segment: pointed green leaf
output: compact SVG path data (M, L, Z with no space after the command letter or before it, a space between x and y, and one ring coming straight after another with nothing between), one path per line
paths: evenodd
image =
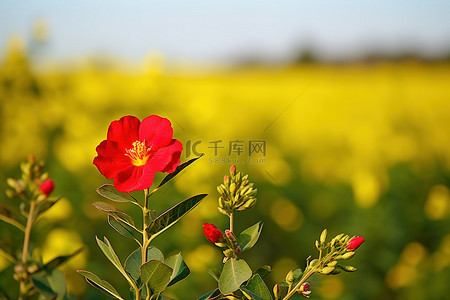
M125 262L125 271L133 278L136 283L139 283L140 277L140 270L142 263L142 255L141 248L139 247L129 255ZM156 260L163 261L164 257L161 251L155 247L151 246L147 249L147 261L152 260Z
M138 201L130 195L130 194L117 191L113 185L109 184L104 184L97 189L98 194L102 196L103 197L116 202L131 202L138 203Z
M221 294L218 288L215 289L205 294L197 299L198 300L205 300L212 299L220 295Z
M106 212L107 214L112 216L117 219L121 219L121 220L129 225L134 227L135 225L133 220L131 216L130 216L113 205L103 202L96 202L92 203L92 205L101 211Z
M170 286L185 278L190 274L190 270L186 264L185 263L181 254L182 253L177 254L169 257L165 260L165 264L172 268L173 272L170 279L169 286Z
M104 254L110 261L119 271L124 270L120 261L117 255L111 245L109 241L105 236L104 238L105 242L101 241L97 236L96 239L98 245Z
M21 215L10 208L6 206L0 204L0 220L1 220L14 226L22 231L25 231L25 226L21 224L20 217L21 219Z
M94 287L98 289L103 292L106 292L106 294L114 297L118 299L123 299L116 290L109 282L102 280L99 278L94 274L90 272L82 270L77 270L78 273L85 277L86 281Z
M222 294L228 294L233 292L239 289L242 283L243 283L247 280L252 276L252 272L250 268L247 264L243 259L239 259L231 258L225 264L222 271L221 275L219 279L219 288Z
M138 240L139 236L135 229L121 219L116 218L112 217L114 216L108 215L108 224L120 234L128 238Z
M69 255L61 256L55 258L49 262L44 265L44 268L47 269L54 269L56 268L67 261L71 258L76 255L82 251L82 248L80 248L73 253Z
M157 189L164 185L171 180L177 175L185 168L204 155L201 155L201 156L191 159L181 164L177 167L175 171L167 175L161 182L157 188Z
M41 215L51 208L54 205L62 198L58 198L56 199L46 199L39 202L36 206L34 212L33 218L36 219Z
M152 239L166 230L174 224L186 214L192 210L207 194L201 194L192 197L183 201L179 203L162 214L153 221L147 229L147 232Z
M263 227L263 223L262 222L258 222L258 223L248 228L242 232L241 233L237 239L237 242L240 247L242 252L252 248L256 243L258 240Z
M249 280L246 286L241 287L241 289L245 292L251 293L252 297L258 296L260 299L265 300L273 300L271 293L269 289L259 274L256 274Z
M100 248L105 255L118 270L123 275L130 285L133 283L133 279L129 277L129 276L123 267L118 257L109 241L105 236L104 239L105 242L100 241L96 236L97 243Z
M254 274L259 274L263 280L264 279L268 277L266 276L269 276L272 271L272 270L271 266L267 265L264 265L255 271Z
M141 278L142 282L146 285L151 295L161 293L169 284L173 269L166 265L162 262L157 260L150 260L141 266Z

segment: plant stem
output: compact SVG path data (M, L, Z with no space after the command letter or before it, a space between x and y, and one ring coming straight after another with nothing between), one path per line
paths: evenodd
M30 203L30 208L28 213L26 226L25 229L25 233L23 247L22 252L21 263L24 269L25 268L28 261L29 244L31 235L31 231L34 221L34 211L36 207L36 202L32 199ZM19 300L21 300L25 299L25 296L27 292L27 287L26 287L28 279L28 276L22 277L24 276L21 276L20 285L20 295ZM26 270L23 270L24 274L28 275Z
M149 193L149 189L145 189L144 192L144 197L143 218L143 227L142 234L143 232L142 252L142 264L144 264L147 260L147 249L149 245L149 239L147 231L148 223L148 205Z
M144 192L144 205L142 209L143 213L143 230L142 228L143 239L142 243L141 252L142 256L141 257L142 265L147 262L147 250L150 242L149 237L147 232L148 222L148 200L150 195L149 190L150 189L145 189ZM140 291L136 289L136 300L140 300ZM149 298L150 294L147 290L147 299Z
M234 212L232 212L229 214L230 224L229 229L233 234L233 229L234 225L233 227L234 219Z
M282 300L286 300L293 296L301 286L309 277L315 273L316 269L316 267L314 267L306 273L302 278L295 286Z

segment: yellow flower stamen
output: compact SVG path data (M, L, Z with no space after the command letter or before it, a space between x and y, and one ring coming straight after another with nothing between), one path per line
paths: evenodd
M125 155L129 157L131 160L132 164L136 166L140 166L145 165L149 158L150 157L150 153L151 147L149 148L146 146L145 141L137 141L133 142L133 148L129 149L126 149L126 151Z

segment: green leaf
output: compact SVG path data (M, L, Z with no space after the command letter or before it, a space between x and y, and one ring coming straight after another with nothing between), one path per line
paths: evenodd
M82 248L80 248L73 253L69 255L61 256L57 257L53 259L49 262L44 265L44 268L47 269L54 269L56 268L67 261L71 258L76 255L82 251Z
M116 202L131 202L138 203L138 201L133 197L130 194L117 191L113 185L109 184L104 184L97 189L98 194L102 196L103 197Z
M218 288L215 289L205 294L196 300L204 300L213 299L211 298L216 297L220 295L221 294Z
M100 248L105 255L118 270L123 275L130 285L133 283L133 279L131 279L123 267L118 257L109 241L105 236L104 238L105 242L103 242L96 237L97 243Z
M169 284L173 269L168 266L162 262L158 260L150 260L141 266L141 277L142 281L147 287L149 294L153 295L154 294L158 294L162 292Z
M256 274L250 279L245 287L241 287L241 289L245 292L250 293L250 294L254 299L257 295L260 299L265 300L273 300L271 293L269 289L259 274Z
M121 219L114 218L113 216L109 215L108 216L108 224L120 234L124 236L125 237L132 239L137 240L138 236L136 230L128 224Z
M51 200L47 199L38 202L35 208L33 217L36 221L37 218L48 210L60 200L62 198L59 198Z
M219 279L219 288L222 294L228 294L238 290L242 283L243 283L247 280L252 276L252 272L250 268L247 264L243 259L239 259L231 258L225 264L222 271L221 275Z
M107 214L112 216L117 219L121 219L124 222L133 227L135 226L134 222L131 216L130 216L113 205L103 202L95 202L91 204L101 211L106 212Z
M90 272L82 270L77 270L78 273L85 277L86 281L94 287L98 289L103 292L106 292L106 294L114 297L118 299L123 299L112 285L106 281L102 280L99 278L94 274Z
M158 217L151 223L147 229L147 232L152 239L154 238L170 227L174 224L186 214L192 210L203 198L207 196L206 194L201 194L192 197L183 201L179 203L162 214Z
M170 286L185 278L190 274L190 270L184 261L182 256L179 252L178 254L168 257L165 261L165 265L166 264L173 269L173 272L171 276L170 281L168 286Z
M20 217L21 219L21 215L10 208L6 206L0 204L0 220L1 220L14 226L24 232L25 230L25 226L21 224Z
M218 283L219 279L221 272L217 269L208 269L208 274L210 274Z
M140 280L140 270L142 263L142 255L141 248L139 247L129 255L125 262L125 271L133 278L136 283L139 283L139 287L141 285ZM156 260L163 261L164 257L161 251L155 247L152 246L147 249L147 261L152 260Z
M268 277L272 271L272 270L271 266L267 265L265 265L261 267L254 272L255 275L258 274L260 275L262 279L264 279Z
M237 239L237 242L240 247L242 252L252 248L256 243L258 240L263 227L263 223L262 222L258 222L258 223L248 228L242 232L241 233Z
M183 163L178 166L175 171L171 173L166 176L165 177L158 186L157 189L164 185L171 180L177 175L185 168L204 155L201 155L201 156L194 158Z
M105 242L101 241L97 236L96 239L98 245L104 254L110 261L119 271L124 270L120 261L117 255L111 245L109 241L105 236L104 238Z
M48 299L60 300L65 298L66 292L66 285L63 272L59 270L54 269L49 272L41 272L34 274L31 278L34 286L42 294Z
M302 270L299 268L294 270L293 269L294 280L294 284L296 284L301 278L303 274ZM289 286L284 279L283 282L282 281L281 286Z

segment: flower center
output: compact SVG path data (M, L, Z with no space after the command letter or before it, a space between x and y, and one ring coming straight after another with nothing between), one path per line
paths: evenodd
M131 160L132 164L136 166L140 166L145 165L148 160L150 156L150 153L151 147L149 148L146 146L145 141L137 141L133 142L133 148L129 149L126 149L126 151L125 155L128 156Z

